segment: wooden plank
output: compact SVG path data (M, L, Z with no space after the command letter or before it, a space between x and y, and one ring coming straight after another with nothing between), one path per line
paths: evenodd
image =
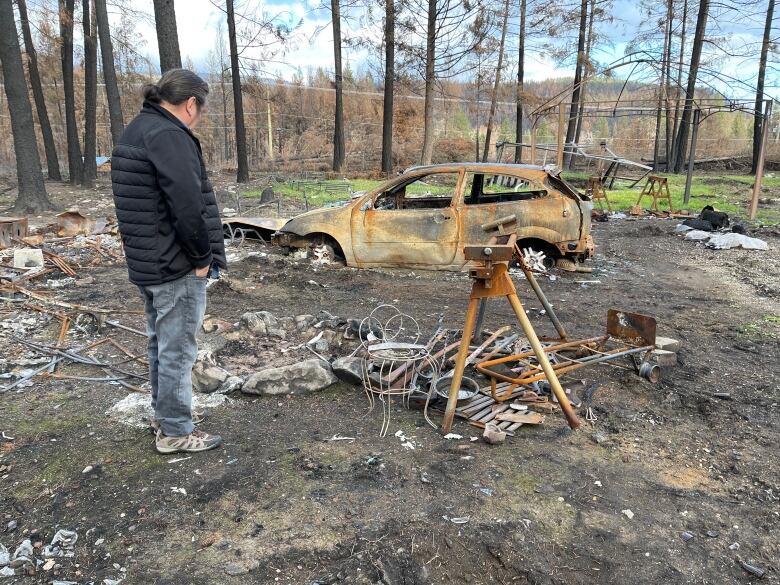
M487 414L479 418L479 422L487 423L493 421L496 415L508 409L508 405L503 404L496 407L496 404L491 408Z
M526 411L520 412L516 412L500 412L496 414L496 419L502 421L507 421L515 423L530 424L540 424L544 422L545 416L539 413Z

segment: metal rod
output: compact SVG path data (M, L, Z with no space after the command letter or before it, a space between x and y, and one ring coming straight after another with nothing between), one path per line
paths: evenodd
M476 323L472 337L472 341L476 343L481 334L482 329L487 305L487 298L481 298Z
M573 430L579 427L581 423L578 419L554 371L526 313L517 295L513 294L506 295L540 364L546 375L551 388L559 403L570 428Z
M533 273L529 268L526 263L519 246L515 245L515 250L518 256L519 264L529 284L542 304L547 314L559 335L562 340L566 339L568 335L564 327L557 317L552 306L549 302L538 283Z

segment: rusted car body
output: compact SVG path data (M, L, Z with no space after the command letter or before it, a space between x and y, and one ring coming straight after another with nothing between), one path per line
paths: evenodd
M479 245L491 237L480 226L514 214L519 245L543 251L551 257L581 261L592 255L593 245L590 235L591 202L550 171L538 166L482 163L454 163L449 164L415 167L338 207L313 210L289 220L272 238L276 244L292 248L319 245L330 246L349 266L360 267L378 266L452 270L461 270L467 263L463 253L464 246Z

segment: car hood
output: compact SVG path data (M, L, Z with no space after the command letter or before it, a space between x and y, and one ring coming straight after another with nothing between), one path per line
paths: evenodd
M319 222L324 221L327 217L343 210L344 206L338 207L331 207L314 209L303 213L296 216L287 221L283 226L278 229L282 232L289 231L295 231L297 225L308 222Z

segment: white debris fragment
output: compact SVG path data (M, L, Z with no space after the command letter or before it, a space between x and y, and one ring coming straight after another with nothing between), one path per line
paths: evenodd
M740 247L744 249L763 250L768 250L768 243L758 238L754 238L738 233L724 233L712 235L709 240L705 245L709 248L716 249L728 249Z
M686 233L684 239L686 240L699 241L708 240L712 234L708 232L700 230L695 230L695 229Z
M463 438L463 436L455 433L449 433L443 437L446 440L459 440Z
M147 428L149 417L154 416L149 395L138 393L130 393L123 399L113 405L105 414L126 425L138 428ZM193 393L192 406L194 410L212 409L231 401L223 394L207 394Z
M634 513L629 509L625 509L621 511L628 519L633 519L634 515Z
M186 489L178 487L172 487L170 488L172 492L179 493L186 496L187 494Z

